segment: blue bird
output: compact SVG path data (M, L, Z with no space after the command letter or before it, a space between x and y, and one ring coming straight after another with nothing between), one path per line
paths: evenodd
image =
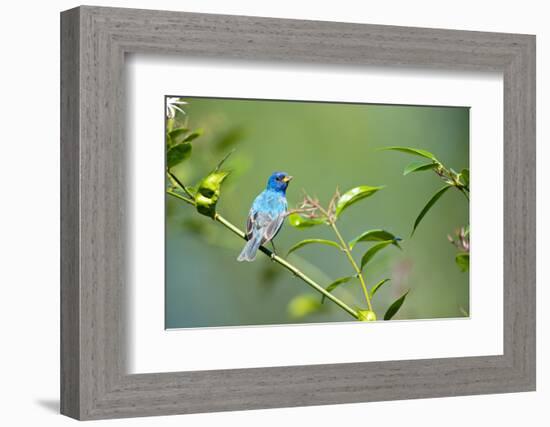
M253 261L260 246L272 240L276 235L280 229L287 214L287 210L288 206L286 198L286 191L289 182L293 177L283 172L274 172L269 178L267 184L266 189L256 197L249 212L246 229L247 242L237 259L239 261Z

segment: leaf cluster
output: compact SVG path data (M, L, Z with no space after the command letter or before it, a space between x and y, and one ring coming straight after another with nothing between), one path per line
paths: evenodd
M221 186L230 173L229 171L220 170L222 165L232 152L229 152L218 164L213 170L201 179L195 188L185 186L172 172L172 168L191 158L192 148L192 142L198 139L203 133L202 129L191 130L186 126L174 127L176 123L174 117L168 117L166 123L166 170L168 178L173 186L168 190L176 193L183 192L180 197L194 205L200 214L214 218L216 213L216 208L221 192ZM177 111L184 112L179 107Z
M402 174L406 176L412 173L427 171L432 171L440 178L444 181L445 185L432 195L415 219L411 235L412 236L426 215L433 207L440 198L451 188L455 188L463 194L469 200L470 183L469 180L469 169L465 168L459 173L450 168L446 167L433 153L422 149L398 146L384 147L382 150L388 150L397 151L423 158L423 161L414 161L405 166Z
M203 131L201 128L193 131L185 127L179 127L175 129L171 129L167 127L166 134L166 165L168 169L171 169L190 157L192 150L192 146L191 142L193 141L202 135Z
M458 252L455 257L455 262L461 271L465 272L469 271L470 244L469 233L469 227L462 227L455 231L455 236L448 235L448 241L452 244L457 248Z
M403 175L405 176L415 172L419 172L431 170L440 178L445 182L445 185L432 195L415 219L411 235L412 236L426 215L446 192L451 188L455 188L463 194L469 202L470 184L470 174L469 169L463 168L459 174L451 168L446 167L441 161L437 159L433 153L421 149L408 147L394 146L382 148L385 150L390 150L402 152L426 159L422 161L415 161L404 167ZM456 233L457 237L456 241L449 235L449 239L459 250L455 258L455 262L461 271L465 272L469 270L469 230L462 229Z
M333 229L338 241L315 238L310 238L299 241L289 249L288 255L309 245L320 245L329 246L337 249L348 257L354 269L354 274L338 278L324 288L331 293L342 285L359 281L363 288L369 309L358 309L359 320L366 321L376 320L376 314L371 307L371 300L382 286L390 281L389 278L381 280L368 290L363 276L365 268L374 259L377 254L389 246L393 246L401 249L400 243L401 239L385 229L368 229L346 243L337 227L337 223L341 218L343 213L353 205L362 200L372 196L385 187L362 185L352 188L341 195L337 189L328 204L325 208L317 198L313 198L306 193L302 202L289 216L289 221L292 226L298 229L306 229L323 224ZM373 243L362 256L358 264L353 258L352 251L359 243ZM392 304L384 316L384 320L389 320L395 315L405 299L406 294L400 298L401 302L397 305L398 300ZM325 300L324 294L321 299L321 305Z

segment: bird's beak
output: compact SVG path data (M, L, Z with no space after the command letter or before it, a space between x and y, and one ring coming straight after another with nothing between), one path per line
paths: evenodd
M293 176L290 176L288 175L283 178L283 182L287 183L293 179Z

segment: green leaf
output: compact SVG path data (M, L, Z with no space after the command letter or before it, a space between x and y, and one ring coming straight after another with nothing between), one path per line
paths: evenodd
M168 133L172 145L177 144L184 142L185 142L185 136L189 131L189 129L181 127L173 130L169 132Z
M199 193L206 197L212 197L219 194L222 182L228 177L229 173L228 171L217 171L211 173L200 182L198 189Z
M391 233L385 230L379 229L375 229L366 231L352 240L348 243L351 250L358 242L373 241L387 241L392 240L392 244L400 248L399 242L401 239L395 236Z
M403 152L414 155L420 156L434 161L435 162L439 163L439 162L436 157L432 153L425 150L399 146L393 146L389 147L384 147L380 149L383 150L390 150Z
M218 162L213 172L215 172L219 171L221 167L227 160L235 151L234 149L230 151Z
M358 320L363 321L375 321L377 320L375 312L368 310L359 310L357 311L358 315Z
M462 272L467 272L469 269L469 253L458 253L455 258L455 261L458 266Z
M306 239L299 242L293 246L289 249L287 255L302 247L307 245L316 243L321 244L333 246L339 249L341 249L340 245L337 243L333 241L322 239Z
M321 308L321 304L318 299L312 295L306 294L308 295L299 295L293 298L289 303L287 309L290 316L295 319L301 318L314 313Z
M417 218L416 218L411 235L411 237L414 233L419 224L426 214L439 199L448 189L452 187L452 185L447 185L436 192L427 203L421 211Z
M338 216L348 207L360 200L372 195L384 187L382 186L376 187L368 186L364 185L353 188L342 195L337 202L336 207L336 216Z
M380 288L382 286L386 283L392 279L387 278L378 282L371 290L371 299Z
M186 159L190 157L192 149L191 144L185 143L180 143L182 144L177 144L170 147L167 152L167 165L168 169L172 168Z
M412 162L405 167L403 173L404 176L414 172L418 172L432 169L436 167L438 163Z
M469 173L469 169L466 168L461 170L460 176L462 181L466 187L469 187L470 180Z
M395 314L396 314L403 304L410 290L407 290L402 296L392 303L388 309L387 310L384 316L384 320L391 320Z
M306 218L296 213L294 213L288 216L290 225L296 228L308 228L317 225L325 223L325 220L321 218Z
M210 174L201 181L197 190L197 194L195 198L196 207L198 212L209 217L214 218L216 211L216 207L221 191L221 185L230 173L226 171L217 171Z
M364 266L369 263L372 259L378 252L394 242L393 240L388 240L390 241L384 241L372 246L363 256L361 260L361 265L360 269L363 270Z
M198 129L190 134L184 138L184 142L190 142L197 138L203 134L203 130L202 129Z
M354 276L345 276L347 277L343 277L336 280L330 284L325 288L328 292L332 292L335 289L342 284L347 282L354 278ZM326 296L322 294L321 303L324 303Z

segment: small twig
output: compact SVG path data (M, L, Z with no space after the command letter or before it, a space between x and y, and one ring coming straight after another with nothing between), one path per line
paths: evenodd
M167 169L167 173L170 178L187 194L187 196L194 200L195 197L186 187L169 169Z
M195 206L195 202L193 200L186 198L188 197L182 196L182 195L170 190L167 190L167 194L168 194L181 200L185 201L185 202L194 206Z
M460 191L466 198L468 202L470 201L469 196L469 190L464 185L460 183L455 175L448 169L441 164L441 170L435 169L434 171L449 184L452 185Z
M458 249L459 251L469 253L469 250L470 246L469 241L466 237L465 231L464 227L460 227L462 228L456 230L455 233L456 239L452 236L451 235L447 235L447 237L450 243Z
M341 196L338 187L337 187L333 196L330 201L327 209L328 213L331 218L335 218L336 207L337 203Z
M317 209L315 208L294 208L296 209L291 209L286 212L285 216L290 216L290 215L298 213L298 214L303 213L310 213L315 211Z
M464 187L460 186L456 186L456 188L458 188L461 192L462 193L463 193L466 198L468 202L470 201L469 196L466 189Z

